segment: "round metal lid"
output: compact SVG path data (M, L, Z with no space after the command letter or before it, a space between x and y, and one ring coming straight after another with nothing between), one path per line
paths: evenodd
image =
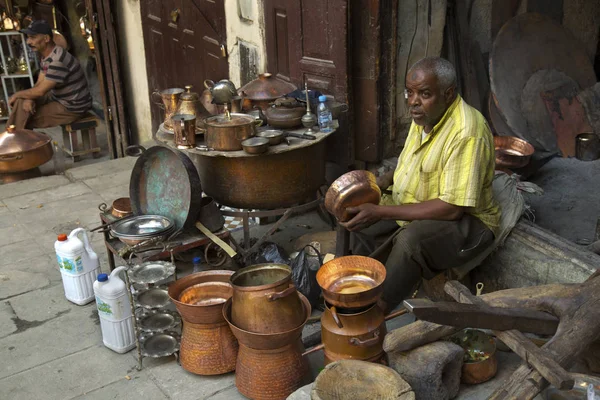
M275 77L269 73L259 74L259 77L240 88L238 92L245 97L251 100L268 100L278 98L292 92L297 89L293 84L286 82Z
M161 332L173 329L181 323L181 319L178 314L170 311L162 310L144 310L137 316L139 329L148 332Z
M180 335L175 332L166 332L162 333L153 333L140 337L140 342L141 352L144 357L162 357L174 354L179 350L179 345Z
M167 289L161 288L151 288L138 291L134 295L134 303L137 305L146 309L152 309L159 308L167 306L170 302L170 300Z
M146 284L152 284L166 279L175 273L175 265L169 262L159 261L149 261L135 266L130 273L130 280L135 283Z
M17 129L11 124L4 132L0 133L0 156L11 155L11 154L27 152L41 147L51 142L51 138L48 136L42 133L30 130L22 129Z

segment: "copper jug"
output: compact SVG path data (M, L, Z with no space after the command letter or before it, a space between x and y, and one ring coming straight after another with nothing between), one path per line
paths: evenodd
M176 114L172 116L174 135L174 142L178 149L194 148L196 144L195 138L196 130L196 116L189 114Z
M169 131L173 131L173 123L171 118L176 112L178 105L180 97L184 91L184 89L178 88L170 88L159 92L158 90L153 92L151 96L155 103L165 111L164 128ZM159 96L162 101L156 101L154 96Z
M190 91L194 87L188 84L185 88L185 92L181 94L178 105L176 110L176 114L182 114L191 115L195 117L195 121L197 129L203 128L202 117L210 115L210 114L204 106L202 102L198 93Z

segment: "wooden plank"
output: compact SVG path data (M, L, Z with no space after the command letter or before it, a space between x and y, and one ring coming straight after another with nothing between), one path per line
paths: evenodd
M500 330L504 331L514 329L522 331L547 335L553 335L557 330L559 319L545 312L521 308L508 308L490 307L484 304L465 304L450 302L433 302L427 299L412 299L403 301L408 310L415 315L418 319L456 327L465 328L469 327L476 328Z
M530 340L517 330L501 331L494 330L493 333L526 362L536 369L542 376L558 389L563 390L568 390L573 388L574 380L568 372L544 350L537 347ZM470 293L468 289L457 281L448 281L445 286L445 291L457 301L463 303L487 306L484 300Z

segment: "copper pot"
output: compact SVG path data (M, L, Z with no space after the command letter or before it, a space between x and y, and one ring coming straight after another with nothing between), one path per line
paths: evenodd
M251 332L267 334L285 332L299 327L305 319L302 302L296 289L291 283L291 268L283 264L258 264L241 269L231 276L230 281L233 288L232 307L231 315L233 324L241 329Z
M265 74L260 74L258 78L248 83L238 90L238 92L243 98L242 108L246 111L252 110L255 105L259 106L261 109L266 110L272 101L289 93L297 89L293 84L276 78L269 73L263 73Z
M321 334L326 360L330 362L342 359L352 359L376 361L383 357L383 341L387 332L383 312L376 304L365 310L351 313L341 313L335 307L326 303L326 309L321 318L322 329Z
M241 344L240 345L236 368L236 387L241 394L251 399L260 400L278 400L285 399L292 393L308 382L309 366L307 360L302 357L303 346L301 341L298 337L294 342L278 349L266 350L253 349Z
M13 124L6 128L6 132L0 133L0 173L12 173L26 171L37 167L45 163L51 159L53 155L52 143L50 137L42 133L23 129L17 130Z
M233 371L236 367L238 348L238 343L226 322L214 324L196 324L184 321L183 325L180 348L180 364L186 370L192 373L202 375L215 375L227 373Z
M225 304L222 309L223 316L228 323L233 333L240 343L248 347L255 349L262 349L262 350L279 348L292 342L301 336L303 328L311 314L311 307L307 298L299 293L300 298L303 306L303 312L299 313L304 317L302 323L297 327L284 332L276 333L269 333L265 334L250 332L242 329L233 324L231 316L232 304L232 299L229 299Z
M264 112L264 117L269 125L275 128L292 128L301 126L301 120L306 111L304 106L294 99L284 98L282 99L278 99L269 107ZM259 113L263 112L259 107Z
M525 166L529 163L531 157L535 151L533 146L526 141L517 137L505 136L494 136L495 158L496 167L511 168L521 168Z
M325 300L335 306L346 308L356 308L368 306L376 303L383 291L383 285L386 275L386 270L384 265L378 261L372 258L361 256L345 256L336 258L322 265L317 274L316 279L323 292Z
M99 210L105 213L111 212L109 213L116 218L120 219L132 215L132 212L130 200L127 196L122 198L119 198L113 201L112 205L109 210L106 203L102 203L98 206Z
M352 215L346 212L346 208L356 206L367 203L379 204L381 197L381 191L377 184L375 175L369 171L361 170L355 170L342 175L331 184L326 194L324 204L327 210L341 222L345 222L351 219Z
M256 119L251 116L245 114L231 113L231 119L227 119L225 114L209 117L204 120L206 132L205 137L205 143L207 147L219 151L231 151L242 150L242 146L241 142L256 135L256 127L261 125L261 121Z
M214 270L212 271L205 271L189 275L183 278L179 279L169 286L168 294L184 321L199 324L216 324L224 322L222 311L223 305L232 295L233 290L229 284L229 280L234 271L220 270ZM196 294L191 291L186 292L186 297L180 298L185 289L196 287ZM209 284L204 286L194 286L202 284Z

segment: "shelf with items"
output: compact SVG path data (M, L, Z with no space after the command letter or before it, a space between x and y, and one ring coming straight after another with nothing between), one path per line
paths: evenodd
M25 35L17 31L5 31L0 33L0 60L3 73L0 74L4 97L9 115L12 110L8 102L10 96L8 89L8 79L12 88L12 93L17 91L15 84L14 79L21 79L28 78L31 87L35 86L32 69L32 61L37 68L38 63L36 58L31 59L28 47L26 41ZM25 65L27 69L19 69L18 65L10 67L9 60L16 58L15 53L21 50L23 59L21 62ZM20 43L18 46L19 50L14 49L10 39L14 36L20 37ZM1 41L2 37L6 37L6 45L7 53ZM0 120L7 118L9 116L2 116Z

